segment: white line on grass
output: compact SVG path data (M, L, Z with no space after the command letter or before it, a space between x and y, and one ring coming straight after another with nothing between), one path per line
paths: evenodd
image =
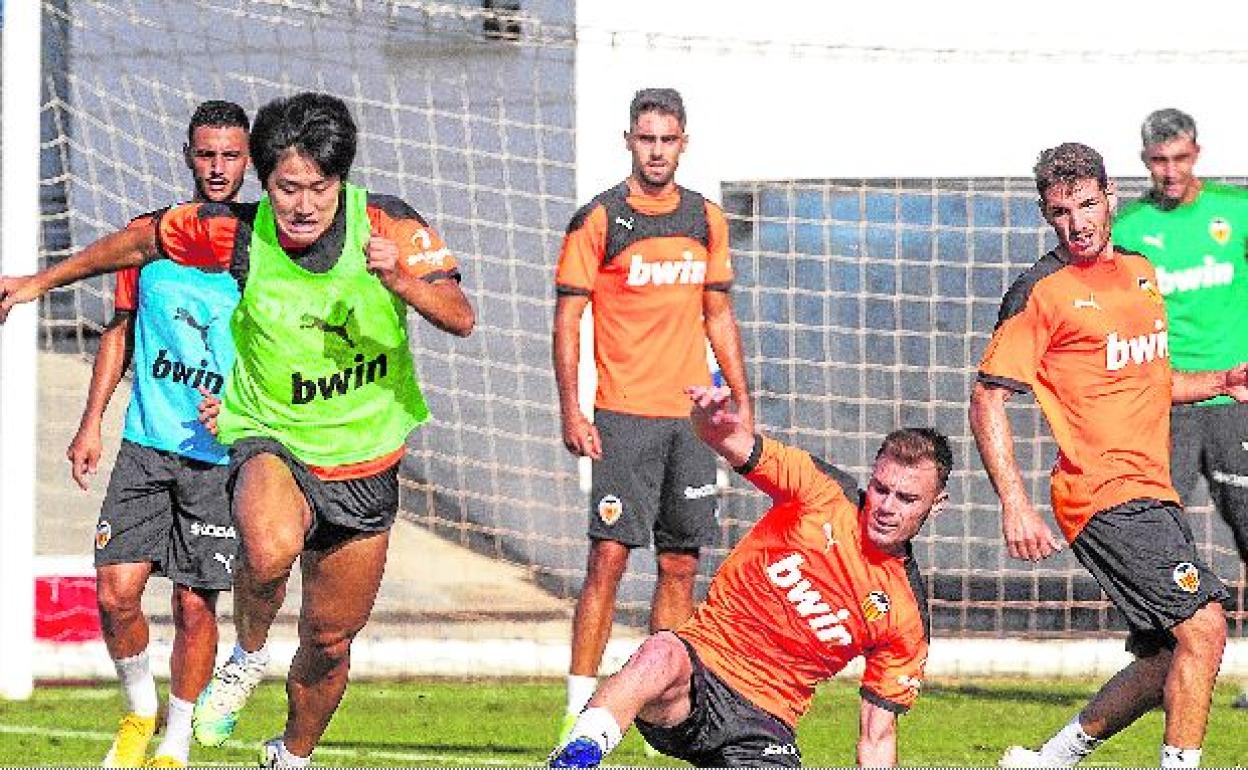
M535 764L535 760L523 760L501 757L466 755L456 755L363 749L359 750L324 746L316 749L316 756L353 757L364 757L403 762L432 762L442 764L498 766L522 766ZM21 725L0 724L0 734L15 734L90 740L106 743L113 741L114 734L109 732L51 728ZM230 749L253 750L258 749L257 744L229 739L223 746ZM209 763L196 760L195 765L228 766L239 766L239 763Z

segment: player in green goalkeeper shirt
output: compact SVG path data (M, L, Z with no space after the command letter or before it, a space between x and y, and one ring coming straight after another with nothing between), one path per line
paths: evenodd
M1198 179L1193 170L1200 152L1194 118L1176 109L1161 109L1148 115L1141 127L1143 147L1141 156L1151 176L1152 190L1120 211L1114 226L1115 243L1146 255L1156 267L1159 289L1164 297L1169 321L1169 352L1175 371L1223 370L1248 358L1248 189ZM1248 563L1248 403L1237 403L1223 396L1194 404L1177 405L1172 408L1171 466L1174 485L1185 504L1190 503L1200 476L1204 476L1216 508L1232 530L1241 557ZM1234 702L1237 707L1248 707L1248 684Z

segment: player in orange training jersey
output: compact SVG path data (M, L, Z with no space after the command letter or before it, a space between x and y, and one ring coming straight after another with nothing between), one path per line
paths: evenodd
M699 766L800 766L794 728L809 706L817 684L833 676L859 655L865 656L857 762L867 767L896 764L896 715L907 711L918 696L928 649L927 599L909 545L930 514L944 505L952 455L946 438L932 429L901 429L887 435L879 449L867 488L851 501L835 478L833 469L805 452L751 433L734 411L728 388L695 386L686 390L693 403L691 419L696 435L772 499L774 504L726 558L711 584L707 601L679 628L650 635L621 671L604 682L550 761L555 767L593 767L615 746L633 721L654 748Z
M1172 372L1168 355L1167 318L1153 266L1140 255L1114 248L1110 228L1113 188L1098 152L1071 142L1043 152L1034 168L1041 212L1056 233L1059 245L1016 280L1005 296L993 336L985 352L971 398L970 421L984 465L1001 500L1003 531L1011 557L1036 561L1049 556L1062 546L1030 501L1014 455L1005 404L1014 393L1032 392L1060 447L1050 486L1054 515L1074 553L1121 612L1130 631L1126 647L1137 659L1111 679L1086 707L1037 751L1016 747L1008 749L1000 764L1015 767L1071 766L1149 710L1161 705L1167 713L1161 767L1197 767L1212 693L1224 646L1227 629L1220 601L1228 596L1222 582L1200 559L1171 481L1169 465L1169 418L1171 402L1196 401L1222 394L1245 400L1245 366L1224 371Z

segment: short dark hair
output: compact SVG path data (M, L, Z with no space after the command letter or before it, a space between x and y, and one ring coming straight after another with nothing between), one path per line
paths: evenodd
M630 130L636 123L641 114L648 112L654 112L675 117L683 132L686 122L686 113L682 97L677 90L670 88L645 88L636 92L630 105L630 119L629 124Z
M303 92L290 97L272 100L258 110L250 138L250 154L262 187L266 183L284 152L292 148L316 163L325 176L346 180L355 156L358 130L350 112L342 100L329 94L314 92Z
M244 109L234 102L222 100L209 100L199 103L192 115L187 130L187 141L188 145L192 142L195 129L202 127L223 128L238 127L248 132L250 126L249 119Z
M1081 180L1095 179L1103 190L1107 189L1108 177L1102 156L1095 149L1079 143L1068 142L1041 152L1033 169L1037 190L1042 198L1048 189L1056 185L1072 186Z
M929 460L936 466L940 488L944 489L953 466L953 455L947 438L935 429L924 427L917 428L907 427L892 431L884 439L876 455L876 460L886 456L903 466L913 467Z
M1188 136L1194 143L1197 138L1196 123L1190 115L1180 110L1173 108L1163 108L1150 113L1143 122L1141 128L1142 145L1146 149L1157 144L1164 143L1183 136Z

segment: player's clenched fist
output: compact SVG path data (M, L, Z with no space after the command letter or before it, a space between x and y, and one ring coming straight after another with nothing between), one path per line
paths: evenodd
M399 249L395 242L374 232L365 246L366 262L367 269L375 275L388 288L393 288L402 276L399 272Z
M0 276L0 323L4 323L11 309L18 304L28 302L37 298L41 294L34 290L33 276Z

